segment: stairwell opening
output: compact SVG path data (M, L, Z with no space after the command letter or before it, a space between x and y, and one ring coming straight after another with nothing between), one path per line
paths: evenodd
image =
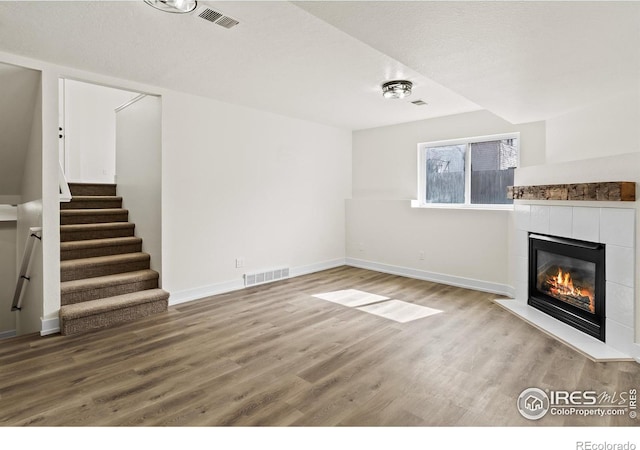
M161 289L162 254L161 241L161 98L77 81L64 80L61 84L61 144L60 161L70 182L72 201L60 204L60 258L61 306L59 316L61 334L74 334L122 323L167 310L169 294ZM99 139L105 137L97 149L88 149Z

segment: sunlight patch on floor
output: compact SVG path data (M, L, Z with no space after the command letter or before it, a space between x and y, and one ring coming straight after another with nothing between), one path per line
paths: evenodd
M313 297L350 307L387 319L402 323L408 322L443 312L440 310L431 308L402 301L379 295L353 289L348 289L312 295Z
M441 310L435 309L398 300L393 299L391 300L365 306L359 307L356 309L388 319L393 320L397 322L404 323L430 316L442 312Z
M313 295L313 297L329 301L350 307L357 307L390 299L386 297L361 291L354 289L349 289L347 290L343 290Z

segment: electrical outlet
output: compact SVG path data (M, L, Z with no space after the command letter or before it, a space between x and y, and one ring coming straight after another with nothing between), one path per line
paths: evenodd
M425 253L424 251L420 251L419 254L419 260L424 260L425 258Z
M236 268L243 268L245 263L244 258L236 258L235 263Z
M361 252L365 251L364 250L364 245L361 241L358 245L358 250Z

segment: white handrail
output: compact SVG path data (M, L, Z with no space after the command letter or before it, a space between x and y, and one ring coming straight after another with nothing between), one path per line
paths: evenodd
M68 183L65 176L64 171L60 162L59 163L59 182L60 202L71 202L72 197Z
M33 257L35 250L35 242L42 239L42 227L31 227L27 239L25 249L22 260L18 279L16 285L11 311L21 310L22 302L24 294L25 281L30 281L30 273Z
M148 95L146 94L141 94L128 101L116 108L115 107L115 112L117 113L131 105L144 98Z

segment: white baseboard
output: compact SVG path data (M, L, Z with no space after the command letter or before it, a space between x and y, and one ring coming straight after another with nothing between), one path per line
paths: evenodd
M41 318L41 330L40 335L45 336L61 332L60 331L59 317L49 318L50 319Z
M13 337L17 335L16 330L8 330L6 331L0 332L0 339L3 339Z
M244 279L239 279L210 285L192 289L175 292L171 292L169 300L169 306L175 306L187 302L201 299L207 297L226 293L243 289L245 288ZM290 268L290 277L295 277L329 269L345 265L345 260L341 258L338 259L302 266Z
M187 302L201 299L207 297L239 290L245 288L243 279L231 281L223 282L191 289L170 293L169 306L173 306Z
M512 286L505 285L506 291L505 289L505 293L501 294L504 295L510 298L515 299L516 297L516 289Z
M479 280L414 269L369 261L352 258L346 258L346 264L350 266L411 278L428 281L495 294L513 297L514 293L513 287L507 285Z

